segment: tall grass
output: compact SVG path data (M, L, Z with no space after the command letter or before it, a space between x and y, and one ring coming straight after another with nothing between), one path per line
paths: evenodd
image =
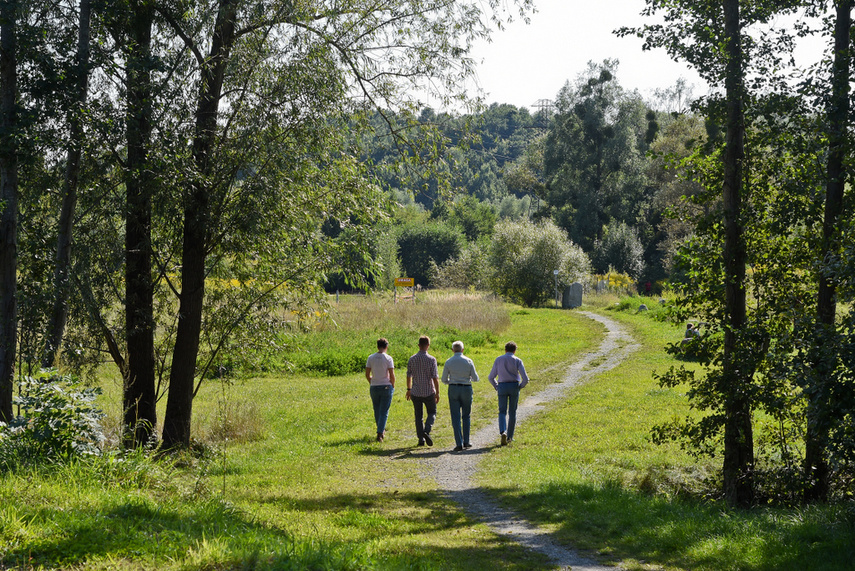
M389 294L365 296L342 296L333 304L329 314L330 320L320 321L315 328L319 331L346 331L350 332L381 331L390 327L411 331L448 329L459 331L482 331L498 333L507 329L511 323L505 303L493 296L477 293L428 291L416 293L416 301L406 300L395 303Z
M282 355L286 365L293 371L327 376L357 373L364 369L367 356L376 350L376 341L379 336L389 339L389 353L400 367L415 350L419 335L431 336L433 350L440 353L449 352L452 342L459 339L468 347L478 347L495 341L497 335L506 330L510 324L507 305L495 298L465 293L431 293L420 293L415 301L401 301L397 303L388 295L363 296L340 296L326 315L320 317L307 333L292 339L287 350Z

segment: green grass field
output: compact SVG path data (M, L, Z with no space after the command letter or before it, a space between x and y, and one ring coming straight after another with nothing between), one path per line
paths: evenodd
M0 569L468 569L501 570L550 569L549 563L469 518L439 493L419 459L426 454L446 454L453 445L445 399L441 399L432 449L416 449L411 407L400 390L395 395L386 442L376 444L367 384L361 371L332 376L283 372L204 386L194 409L196 436L205 440L202 453L156 463L138 454L0 477ZM518 428L514 446L486 451L479 481L492 495L595 559L633 569L851 569L855 556L855 507L851 504L794 509L768 508L736 513L704 494L704 479L716 466L697 463L675 446L655 446L649 439L651 425L688 411L683 393L659 388L650 372L667 368L672 361L662 348L681 334L680 327L656 321L632 310L614 311L614 299L592 308L624 323L643 346L626 363L579 388ZM334 310L341 329L299 339L296 347L309 354L318 342L329 349L339 337L347 341L329 359L347 361L346 351L356 346L366 358L380 334L392 340L399 381L420 332L436 339L432 351L442 363L451 353L446 344L461 337L484 380L475 387L473 430L495 422L495 394L485 378L506 340L515 340L532 380L531 388L560 379L567 365L600 342L603 327L573 311L521 308L483 300L435 297L422 299L414 308L394 307L385 300L342 300ZM118 391L105 373L105 406L115 424Z

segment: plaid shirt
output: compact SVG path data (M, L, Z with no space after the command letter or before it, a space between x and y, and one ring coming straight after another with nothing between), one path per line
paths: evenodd
M410 358L407 365L407 377L412 379L412 383L411 396L422 397L428 397L435 394L433 379L438 379L438 371L436 358L430 355L425 351L419 351Z

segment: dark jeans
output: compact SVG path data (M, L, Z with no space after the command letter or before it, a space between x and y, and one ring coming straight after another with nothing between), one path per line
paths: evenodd
M436 396L432 395L428 397L419 397L411 395L411 400L414 406L415 424L417 436L420 441L423 441L425 434L430 434L432 426L435 421L436 415ZM423 421L425 408L427 412L427 418Z
M514 382L498 383L498 404L499 410L498 421L500 433L506 433L508 440L512 440L514 434L516 419L516 413L519 399L520 389L519 384Z
M461 446L470 444L470 422L471 408L473 397L473 390L471 385L454 385L452 384L448 386L448 399L450 410L450 415L456 446Z

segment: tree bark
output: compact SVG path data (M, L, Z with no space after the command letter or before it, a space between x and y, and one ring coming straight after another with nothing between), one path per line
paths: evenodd
M84 139L82 113L88 97L88 80L90 25L90 0L80 0L79 9L78 51L76 58L77 89L75 107L69 114L69 144L63 193L63 198L58 225L56 259L54 282L54 302L46 337L42 360L42 366L46 368L56 365L61 348L68 317L68 301L70 290L69 272L71 255L73 222L77 203L80 166Z
M851 12L855 4L850 0L837 0L836 5L834 55L831 94L828 111L829 147L826 169L827 175L822 244L819 259L826 263L835 257L839 249L841 236L839 224L844 208L843 198L847 175L844 164L848 153L847 134L850 105L850 37L852 22ZM825 266L820 270L817 311L817 322L813 364L813 386L808 395L807 424L805 456L805 472L806 480L805 501L827 500L829 491L829 477L826 450L829 427L829 383L833 382L832 374L835 356L824 347L834 335L836 311L836 290L831 269Z
M17 348L17 210L18 192L17 91L17 17L18 5L15 0L0 0L0 201L2 205L2 215L0 219L0 421L9 422L14 417L12 404L14 365Z
M725 84L727 111L727 124L725 146L723 195L725 226L724 252L726 325L724 334L723 379L725 386L725 415L723 473L724 493L727 503L733 506L749 506L753 500L753 438L750 399L747 389L753 379L750 368L739 362L737 342L739 333L744 328L746 320L745 268L746 252L741 219L745 128L743 106L744 95L740 13L738 0L723 0L727 62L725 72Z
M201 329L205 281L205 267L211 218L209 176L212 169L211 154L217 137L217 121L225 74L231 48L235 40L235 23L237 3L233 0L220 0L219 9L210 54L202 67L200 97L195 116L195 132L193 144L193 157L199 176L191 186L185 199L179 319L170 373L169 390L162 437L164 447L189 447L195 375Z
M126 446L140 446L148 442L154 434L157 420L156 409L152 260L151 243L151 215L154 178L148 159L152 127L151 44L153 20L153 9L150 3L144 1L134 7L130 25L130 41L127 62L127 136L128 152L126 176L126 336L128 357L124 390L124 440Z

